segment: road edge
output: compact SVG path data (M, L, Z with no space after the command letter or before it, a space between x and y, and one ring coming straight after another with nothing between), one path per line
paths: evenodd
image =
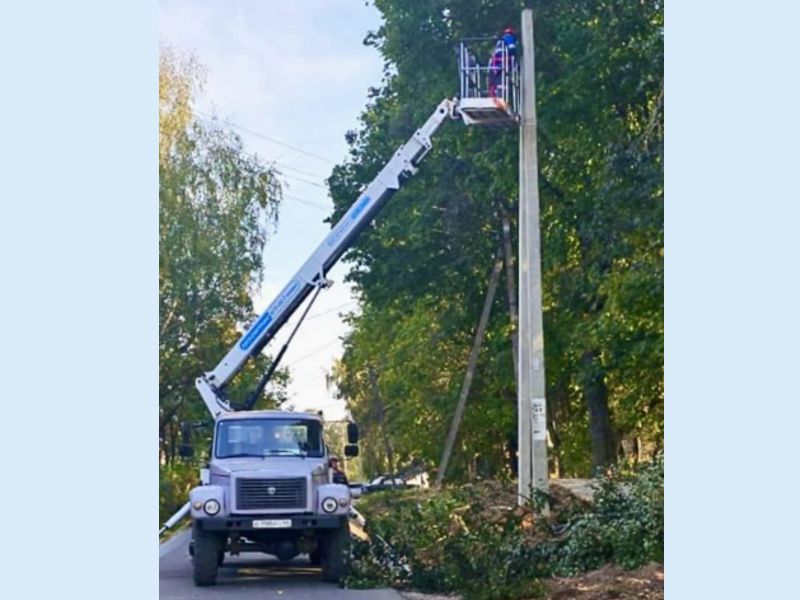
M162 543L159 544L159 559L175 551L191 534L191 530L187 528L183 531L177 533Z

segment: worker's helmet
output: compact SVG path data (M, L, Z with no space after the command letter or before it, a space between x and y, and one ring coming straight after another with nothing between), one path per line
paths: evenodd
M331 455L329 459L330 462L333 463L335 462L339 462L339 457L335 455Z
M504 35L505 34L509 33L514 35L515 31L513 27L509 25L503 31Z

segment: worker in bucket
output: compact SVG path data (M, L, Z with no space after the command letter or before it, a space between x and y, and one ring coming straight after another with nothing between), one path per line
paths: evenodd
M512 65L516 62L517 45L516 35L513 27L507 26L496 43L489 64L488 74L489 88L489 95L492 97L503 96L503 74L505 73L507 78L510 77L511 69Z

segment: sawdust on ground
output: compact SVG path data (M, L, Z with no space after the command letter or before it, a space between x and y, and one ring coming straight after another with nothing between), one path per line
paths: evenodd
M662 564L652 563L635 570L627 571L618 566L612 565L571 578L556 578L547 580L548 594L544 597L548 600L664 600L664 572Z
M582 574L576 577L544 579L548 592L538 600L664 600L664 575L663 564L652 563L635 570L627 571L618 566L608 565L600 569ZM408 600L461 600L462 596L456 595L426 594L417 592L401 591L401 595Z

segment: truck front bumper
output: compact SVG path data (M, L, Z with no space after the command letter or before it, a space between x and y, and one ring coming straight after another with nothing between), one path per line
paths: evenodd
M193 521L203 530L210 531L273 531L305 529L334 529L342 526L347 520L347 515L258 515L218 517L207 517ZM273 528L254 527L254 521L266 520L274 520L284 519L291 520L291 525L287 527Z

